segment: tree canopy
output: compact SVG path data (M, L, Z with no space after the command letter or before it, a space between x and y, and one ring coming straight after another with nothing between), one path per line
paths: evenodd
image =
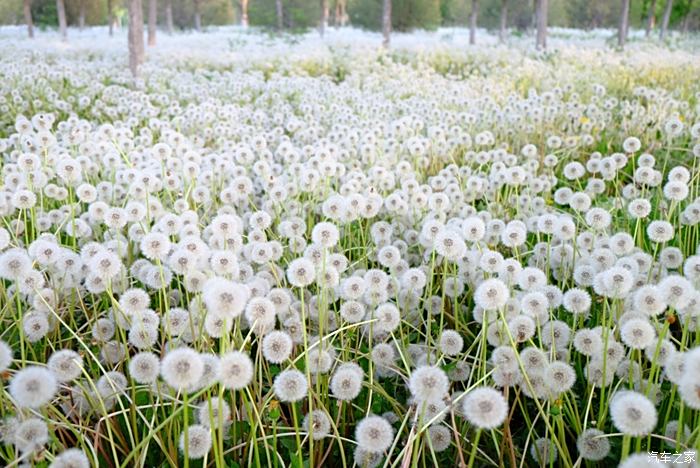
M392 0L392 29L399 31L418 29L434 29L441 26L468 25L471 0ZM549 0L548 25L586 29L603 27L615 28L619 21L621 4L617 1L603 0ZM331 26L336 23L336 2L345 2L350 25L373 30L381 29L382 0L329 0ZM319 0L282 0L283 26L288 29L311 28L319 24L321 6ZM234 24L240 22L241 6L238 0L201 0L202 25ZM670 22L671 27L696 28L700 25L700 3L689 0L675 0L673 4ZM533 0L508 0L508 27L521 30L534 27ZM248 10L250 25L274 28L277 24L275 0L249 0ZM660 23L666 0L630 0L630 27L645 28L650 6L654 4L656 23ZM31 12L36 27L55 27L57 23L56 0L32 0ZM501 0L479 0L478 26L485 28L498 29ZM184 29L193 28L194 0L172 0L173 21L176 28ZM86 25L103 25L107 23L107 0L84 1ZM0 3L0 24L23 24L22 0L5 0ZM68 25L78 25L80 0L65 0ZM112 0L116 19L126 20L126 0ZM159 23L164 23L166 1L158 1Z

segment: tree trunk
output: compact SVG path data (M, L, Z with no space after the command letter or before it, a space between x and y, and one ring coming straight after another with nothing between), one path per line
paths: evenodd
M200 4L200 0L194 0L194 27L197 32L201 32L201 19Z
M328 0L320 0L321 6L321 14L320 27L319 29L322 39L325 33L325 30L328 24L329 9L328 4Z
M249 25L248 16L248 0L240 0L241 12L241 26L246 29Z
M107 0L108 25L109 35L113 37L114 21L114 17L112 4L112 0Z
M64 0L56 0L57 4L57 10L59 26L61 37L63 41L67 41L67 25L65 7Z
M342 27L346 26L348 18L347 11L347 0L339 0L340 6L340 26Z
M391 0L383 0L382 24L383 42L383 47L388 48L390 44L390 38L392 26L391 22L392 12L392 5Z
M139 70L139 66L143 61L144 48L142 0L128 0L128 20L129 18L128 33L129 65L131 72L134 77L138 76Z
M33 21L31 13L31 0L23 0L23 10L24 14L25 22L27 26L28 37L33 39L34 35Z
M688 34L691 19L692 11L693 0L689 0L688 2L686 14L685 14L683 19L682 22L681 30L683 34Z
M651 0L651 4L650 4L647 17L646 28L645 33L646 37L649 37L652 30L654 26L655 16L655 12L657 0Z
M626 41L628 28L629 18L629 14L630 0L622 0L620 20L619 19L618 38L618 46L622 49L624 46Z
M667 0L663 15L660 33L660 38L662 41L666 37L672 10L673 0Z
M539 5L537 19L537 28L536 45L538 49L546 49L547 30L548 12L548 0L538 0Z
M157 0L149 0L148 23L148 46L156 46L157 14Z
M334 25L336 28L345 26L347 22L346 4L346 0L336 0L335 6L334 21Z
M168 33L172 35L174 31L173 17L172 8L172 0L167 0L166 3L165 11L166 19L166 25Z
M80 0L79 3L79 30L81 31L84 29L85 25L85 0Z
M277 29L282 30L284 25L284 21L283 8L282 0L275 0L276 10Z
M469 40L469 44L474 45L476 41L476 33L478 10L478 0L472 0L470 16L469 23L470 23Z
M508 0L501 0L500 20L499 35L499 40L502 44L505 40L507 29L507 22L508 4Z

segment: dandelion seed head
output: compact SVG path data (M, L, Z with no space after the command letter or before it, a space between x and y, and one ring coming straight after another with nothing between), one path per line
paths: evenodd
M45 368L37 366L28 366L16 373L10 382L9 391L15 402L21 407L25 407L35 409L42 407L51 401L58 390L57 383L57 379L51 371Z
M312 412L307 414L302 421L302 427L307 433L311 433L314 440L320 440L328 436L331 431L331 421L325 410L315 410Z
M204 372L204 364L199 354L195 351L189 348L184 347L174 349L168 352L161 361L161 374L165 382L172 387L179 390L184 390L190 387L194 387L200 380Z
M293 369L283 370L275 379L273 387L275 394L281 401L288 402L294 402L299 401L306 397L308 389L308 382L305 375L300 371Z
M359 365L352 363L346 363L338 367L333 374L330 381L330 388L332 395L340 400L350 401L356 399L362 388L364 373Z
M437 367L427 366L423 366L414 370L411 374L409 380L409 389L413 397L419 401L431 400L439 398L447 393L449 386L449 381L444 371Z
M186 452L190 459L200 459L206 456L212 448L212 440L211 429L203 425L190 425L180 434L179 445L180 450L184 455Z
M13 439L14 444L21 452L28 453L40 451L43 446L49 442L49 434L47 424L39 418L31 417L19 423L14 430Z
M647 398L643 395L639 393L631 391L624 391L615 394L611 400L610 405L610 414L614 425L619 431L632 436L640 436L645 435L653 431L657 422L657 413L655 405Z
M82 450L75 448L71 448L65 450L55 457L53 461L49 466L51 468L90 468L90 462L88 458Z
M390 447L394 437L394 431L390 423L380 416L371 415L362 419L357 425L355 431L355 438L359 448L371 453L382 453Z
M464 415L469 422L480 429L492 429L502 425L507 415L508 407L508 403L500 392L494 389L487 387L479 387L469 392L464 398L462 406Z
M66 349L64 350L55 351L47 361L47 367L54 375L59 382L68 382L77 378L82 374L83 359L76 351Z

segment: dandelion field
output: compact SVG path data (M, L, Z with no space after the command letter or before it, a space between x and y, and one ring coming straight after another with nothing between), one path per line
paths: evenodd
M391 50L380 49L375 35L358 31L332 32L322 43L304 36L274 37L228 29L168 37L150 54L139 79L132 79L116 39L96 41L90 29L66 46L41 35L31 44L6 27L0 32L0 154L3 158L0 197L0 465L47 467L353 467L508 466L593 467L696 466L700 440L700 97L698 40L662 46L632 42L624 52L612 50L600 35L555 31L549 52L537 52L516 37L506 45L464 46L464 30L396 36ZM684 455L653 460L649 452Z

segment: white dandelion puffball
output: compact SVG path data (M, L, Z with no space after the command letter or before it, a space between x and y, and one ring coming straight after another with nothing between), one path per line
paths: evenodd
M581 457L586 460L595 461L599 461L605 458L609 453L611 448L609 439L605 435L603 431L593 428L589 428L582 432L577 439L577 448Z
M302 287L308 286L314 281L316 274L316 270L313 262L305 258L299 258L292 261L287 268L287 279L293 286Z
M13 439L14 444L21 452L28 453L39 451L49 440L49 434L47 425L42 419L31 417L20 423L14 430Z
M464 340L458 332L454 330L443 330L440 336L439 343L439 347L441 351L445 354L449 356L453 356L458 355L462 351L464 344Z
M20 407L25 407L35 409L39 408L50 402L58 390L57 379L51 371L45 368L37 366L29 366L17 372L12 379L9 386L9 391L12 397Z
M486 387L479 387L469 392L463 400L462 405L463 414L470 423L481 429L493 429L504 423L508 410L508 403L500 392L492 388Z
M657 413L655 405L645 396L639 393L631 391L623 391L614 395L610 403L610 413L614 426L621 432L635 437L645 435L653 431L656 426L657 420Z
M231 421L231 408L224 398L214 397L205 400L199 407L197 413L197 418L200 424L209 427L226 428Z
M656 332L653 326L647 319L638 318L634 318L625 322L621 328L620 334L622 342L632 349L643 349L651 345L656 341Z
M142 384L150 384L156 381L160 372L160 360L157 355L150 352L141 352L132 357L129 362L129 373L135 382Z
M331 420L325 411L317 409L305 416L302 423L302 428L308 433L312 434L313 440L319 440L328 436L331 431Z
M618 465L618 468L667 468L670 466L662 461L660 457L653 457L647 452L641 452L639 453L635 453L630 455Z
M305 375L301 372L295 369L289 369L283 371L275 377L273 386L275 394L280 401L287 402L294 402L299 401L305 398L307 394L309 384Z
M290 335L286 332L278 330L274 330L265 335L262 342L262 352L265 359L272 363L277 364L281 363L290 357L294 344Z
M371 415L361 420L356 427L355 434L355 438L359 447L368 452L377 453L381 453L387 450L392 444L394 437L394 429L387 420L379 416Z
M452 440L452 433L446 426L440 426L434 425L429 428L428 433L429 441L430 445L435 452L441 452L446 450L450 447Z
M408 386L412 396L419 401L423 401L439 399L445 395L449 388L449 379L443 370L437 367L427 366L423 366L417 368L411 373Z
M237 317L242 314L248 301L250 294L248 288L238 283L222 278L214 277L205 282L203 288L203 297L207 310L231 319Z
M211 449L212 445L212 441L211 428L201 425L191 425L185 429L180 436L179 445L180 450L183 454L187 453L187 456L191 459L199 459L205 457Z
M13 360L14 352L10 346L4 341L0 341L0 372L3 372L9 368Z
M88 468L91 466L90 461L82 450L75 448L71 448L66 450L65 450L55 457L53 461L49 466L49 468Z
M495 279L488 279L481 283L477 288L474 297L476 304L486 310L497 310L502 308L506 303L510 295L509 289L501 280Z
M167 353L162 360L161 365L161 374L165 382L172 387L178 390L184 390L195 387L198 384L204 373L204 363L201 357L196 351L186 348L177 348Z
M666 221L656 220L650 223L647 228L647 234L650 240L657 243L664 243L670 241L674 236L674 228L672 224Z
M83 364L83 359L78 353L72 350L60 350L53 353L47 362L47 366L52 372L59 382L68 382L75 379L81 375Z
M249 385L253 377L254 371L254 365L250 357L245 353L238 351L231 351L221 356L219 360L219 367L218 378L224 388L236 390L241 389Z

